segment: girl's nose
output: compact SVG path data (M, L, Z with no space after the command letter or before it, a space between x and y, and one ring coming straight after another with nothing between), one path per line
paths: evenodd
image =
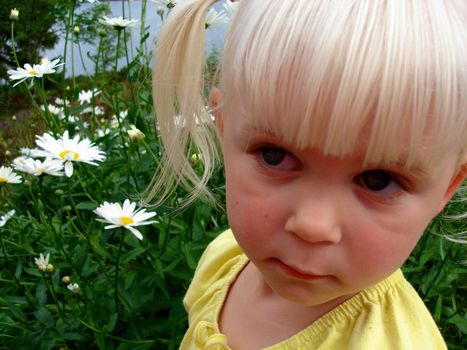
M303 201L298 201L292 213L288 218L285 225L285 230L294 235L307 242L314 243L331 243L336 244L340 242L342 237L337 203L327 200L321 200L318 198L308 198Z

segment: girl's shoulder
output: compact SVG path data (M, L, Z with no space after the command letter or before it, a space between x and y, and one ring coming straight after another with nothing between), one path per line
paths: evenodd
M377 284L362 291L321 317L308 327L294 336L282 342L267 348L269 350L295 349L299 350L310 349L335 350L353 349L364 350L377 349L381 350L404 349L445 350L447 347L430 313L416 291L404 277L401 271L397 270L393 274Z
M214 290L219 290L223 288L227 288L241 270L248 260L237 243L230 229L223 232L210 243L203 253L198 263L194 276L183 301L186 309L189 312L193 304L202 297L210 294Z

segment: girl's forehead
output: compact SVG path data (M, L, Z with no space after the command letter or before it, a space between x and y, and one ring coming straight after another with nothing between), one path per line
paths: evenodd
M399 136L393 140L383 140L384 146L378 148L371 144L371 123L361 125L359 129L352 125L347 128L347 134L352 137L352 133L356 134L355 141L350 145L346 144L347 138L340 139L326 128L325 124L321 125L317 124L313 133L302 125L300 116L294 117L290 115L280 116L272 114L263 114L258 111L248 111L244 108L235 109L233 114L227 113L226 118L230 120L229 126L235 129L242 138L245 144L258 141L270 143L277 146L285 148L293 152L312 152L319 153L324 156L345 159L351 159L366 166L380 166L396 168L404 168L422 174L427 172L436 163L433 158L435 153L427 139L421 140L418 145L414 147L408 130L400 130Z
M234 118L243 113L250 124L281 136L284 140L300 149L308 147L321 149L328 154L343 156L354 152L360 144L365 143L365 159L369 162L393 162L402 158L406 153L407 164L413 163L420 152L428 155L434 162L450 152L466 149L467 103L465 59L467 55L465 37L465 20L462 26L455 8L447 2L445 12L417 1L398 2L368 1L309 1L280 1L275 8L261 1L244 2L232 23L226 42L220 70L220 84L228 116Z

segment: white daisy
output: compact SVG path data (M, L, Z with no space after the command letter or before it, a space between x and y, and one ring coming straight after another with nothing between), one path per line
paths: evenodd
M121 16L117 17L111 17L103 16L99 21L101 24L112 27L117 30L121 30L126 28L129 27L135 27L138 22L139 24L139 21L135 19L125 19Z
M74 293L78 293L80 290L79 284L77 283L71 283L67 285L67 287L70 291Z
M110 127L113 128L118 128L119 126L119 119L122 124L123 127L123 120L125 120L127 118L128 114L128 110L123 111L119 112L119 118L115 115L114 114L110 122Z
M38 149L32 149L24 147L22 148L20 148L20 153L25 157L30 157L34 158L39 156L38 154L37 156Z
M65 63L57 64L61 59L57 59L51 62L47 59L43 59L41 64L35 64L32 66L28 63L24 65L24 69L20 67L15 70L12 69L7 71L10 80L20 80L12 86L15 86L29 78L33 79L34 78L39 78L46 74L50 74L55 72L56 67L64 64Z
M78 100L80 104L88 103L90 104L93 97L97 96L99 93L100 92L96 89L92 90L84 90L79 92Z
M14 216L15 212L14 208L13 210L8 211L7 213L2 216L0 216L0 227L4 227L8 220L9 220Z
M46 272L49 265L49 259L50 255L48 252L44 258L44 256L41 252L39 258L34 258L35 263L37 266L38 270L42 272Z
M9 75L9 79L12 80L19 80L18 82L13 85L14 86L18 85L19 84L25 80L30 78L32 79L38 77L36 78L42 77L43 74L39 65L36 64L32 66L28 63L24 65L24 69L20 67L15 70L8 70L7 72Z
M151 1L160 5L160 6L164 6L168 8L168 9L172 9L176 4L175 0L151 0Z
M139 240L143 239L142 234L134 227L142 225L147 225L157 223L157 221L145 221L148 219L155 216L157 212L146 212L146 209L140 209L135 211L136 203L130 201L126 199L121 207L121 203L111 203L105 202L93 211L102 218L97 218L97 221L111 224L104 227L106 229L110 229L119 227L123 227L130 230Z
M21 177L15 173L11 167L1 166L0 169L0 184L3 183L21 183Z
M105 136L111 133L111 129L107 128L103 129L99 128L98 130L97 128L95 133L97 138L100 138Z
M58 116L62 120L65 116L63 107L58 107L54 105L48 103L47 108L51 114ZM44 105L41 105L40 108L43 111L45 111L45 109Z
M69 123L76 123L80 120L79 119L77 116L73 115L69 115L67 119Z
M93 111L95 116L104 115L105 113L104 109L102 107L98 106L94 106L94 110L91 106L89 106L85 108L80 112L82 114L93 113Z
M103 108L99 106L95 106L94 109L94 115L97 116L104 115L105 113L105 112Z
M18 20L19 16L19 11L15 8L10 10L10 20L14 21Z
M214 9L210 9L207 14L206 16L205 23L205 28L207 28L215 26L215 25L228 23L228 18L223 10L222 9L219 13Z
M235 12L238 6L239 2L238 0L234 1L230 0L226 0L223 5L224 8L229 15L233 15Z
M35 176L39 176L44 173L54 176L63 176L63 163L61 160L53 159L48 158L43 161L31 158L18 157L13 160L13 165L16 170L27 173L32 174Z
M40 64L42 72L42 74L51 74L56 72L56 68L62 65L64 65L64 63L59 63L60 59L61 58L56 59L52 61L49 61L48 58L45 57L41 59L41 64Z
M57 140L51 135L47 133L41 136L36 136L36 144L44 150L37 151L38 156L49 157L54 159L58 159L65 163L65 173L69 178L73 172L73 166L72 162L82 162L93 165L97 165L96 161L103 161L105 158L105 153L99 150L90 140L85 138L81 141L79 135L77 135L72 139L69 138L68 131L65 131L63 135Z
M70 101L66 99L63 99L58 97L56 98L55 98L54 102L56 103L54 104L61 105L69 105L70 103Z

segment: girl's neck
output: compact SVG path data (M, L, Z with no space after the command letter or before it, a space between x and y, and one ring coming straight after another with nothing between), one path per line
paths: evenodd
M237 350L245 349L262 348L275 344L291 337L307 327L319 318L354 295L345 296L320 305L309 307L294 303L279 296L269 287L256 267L252 263L248 263L231 286L225 301L219 322L221 330L228 338L229 346Z

